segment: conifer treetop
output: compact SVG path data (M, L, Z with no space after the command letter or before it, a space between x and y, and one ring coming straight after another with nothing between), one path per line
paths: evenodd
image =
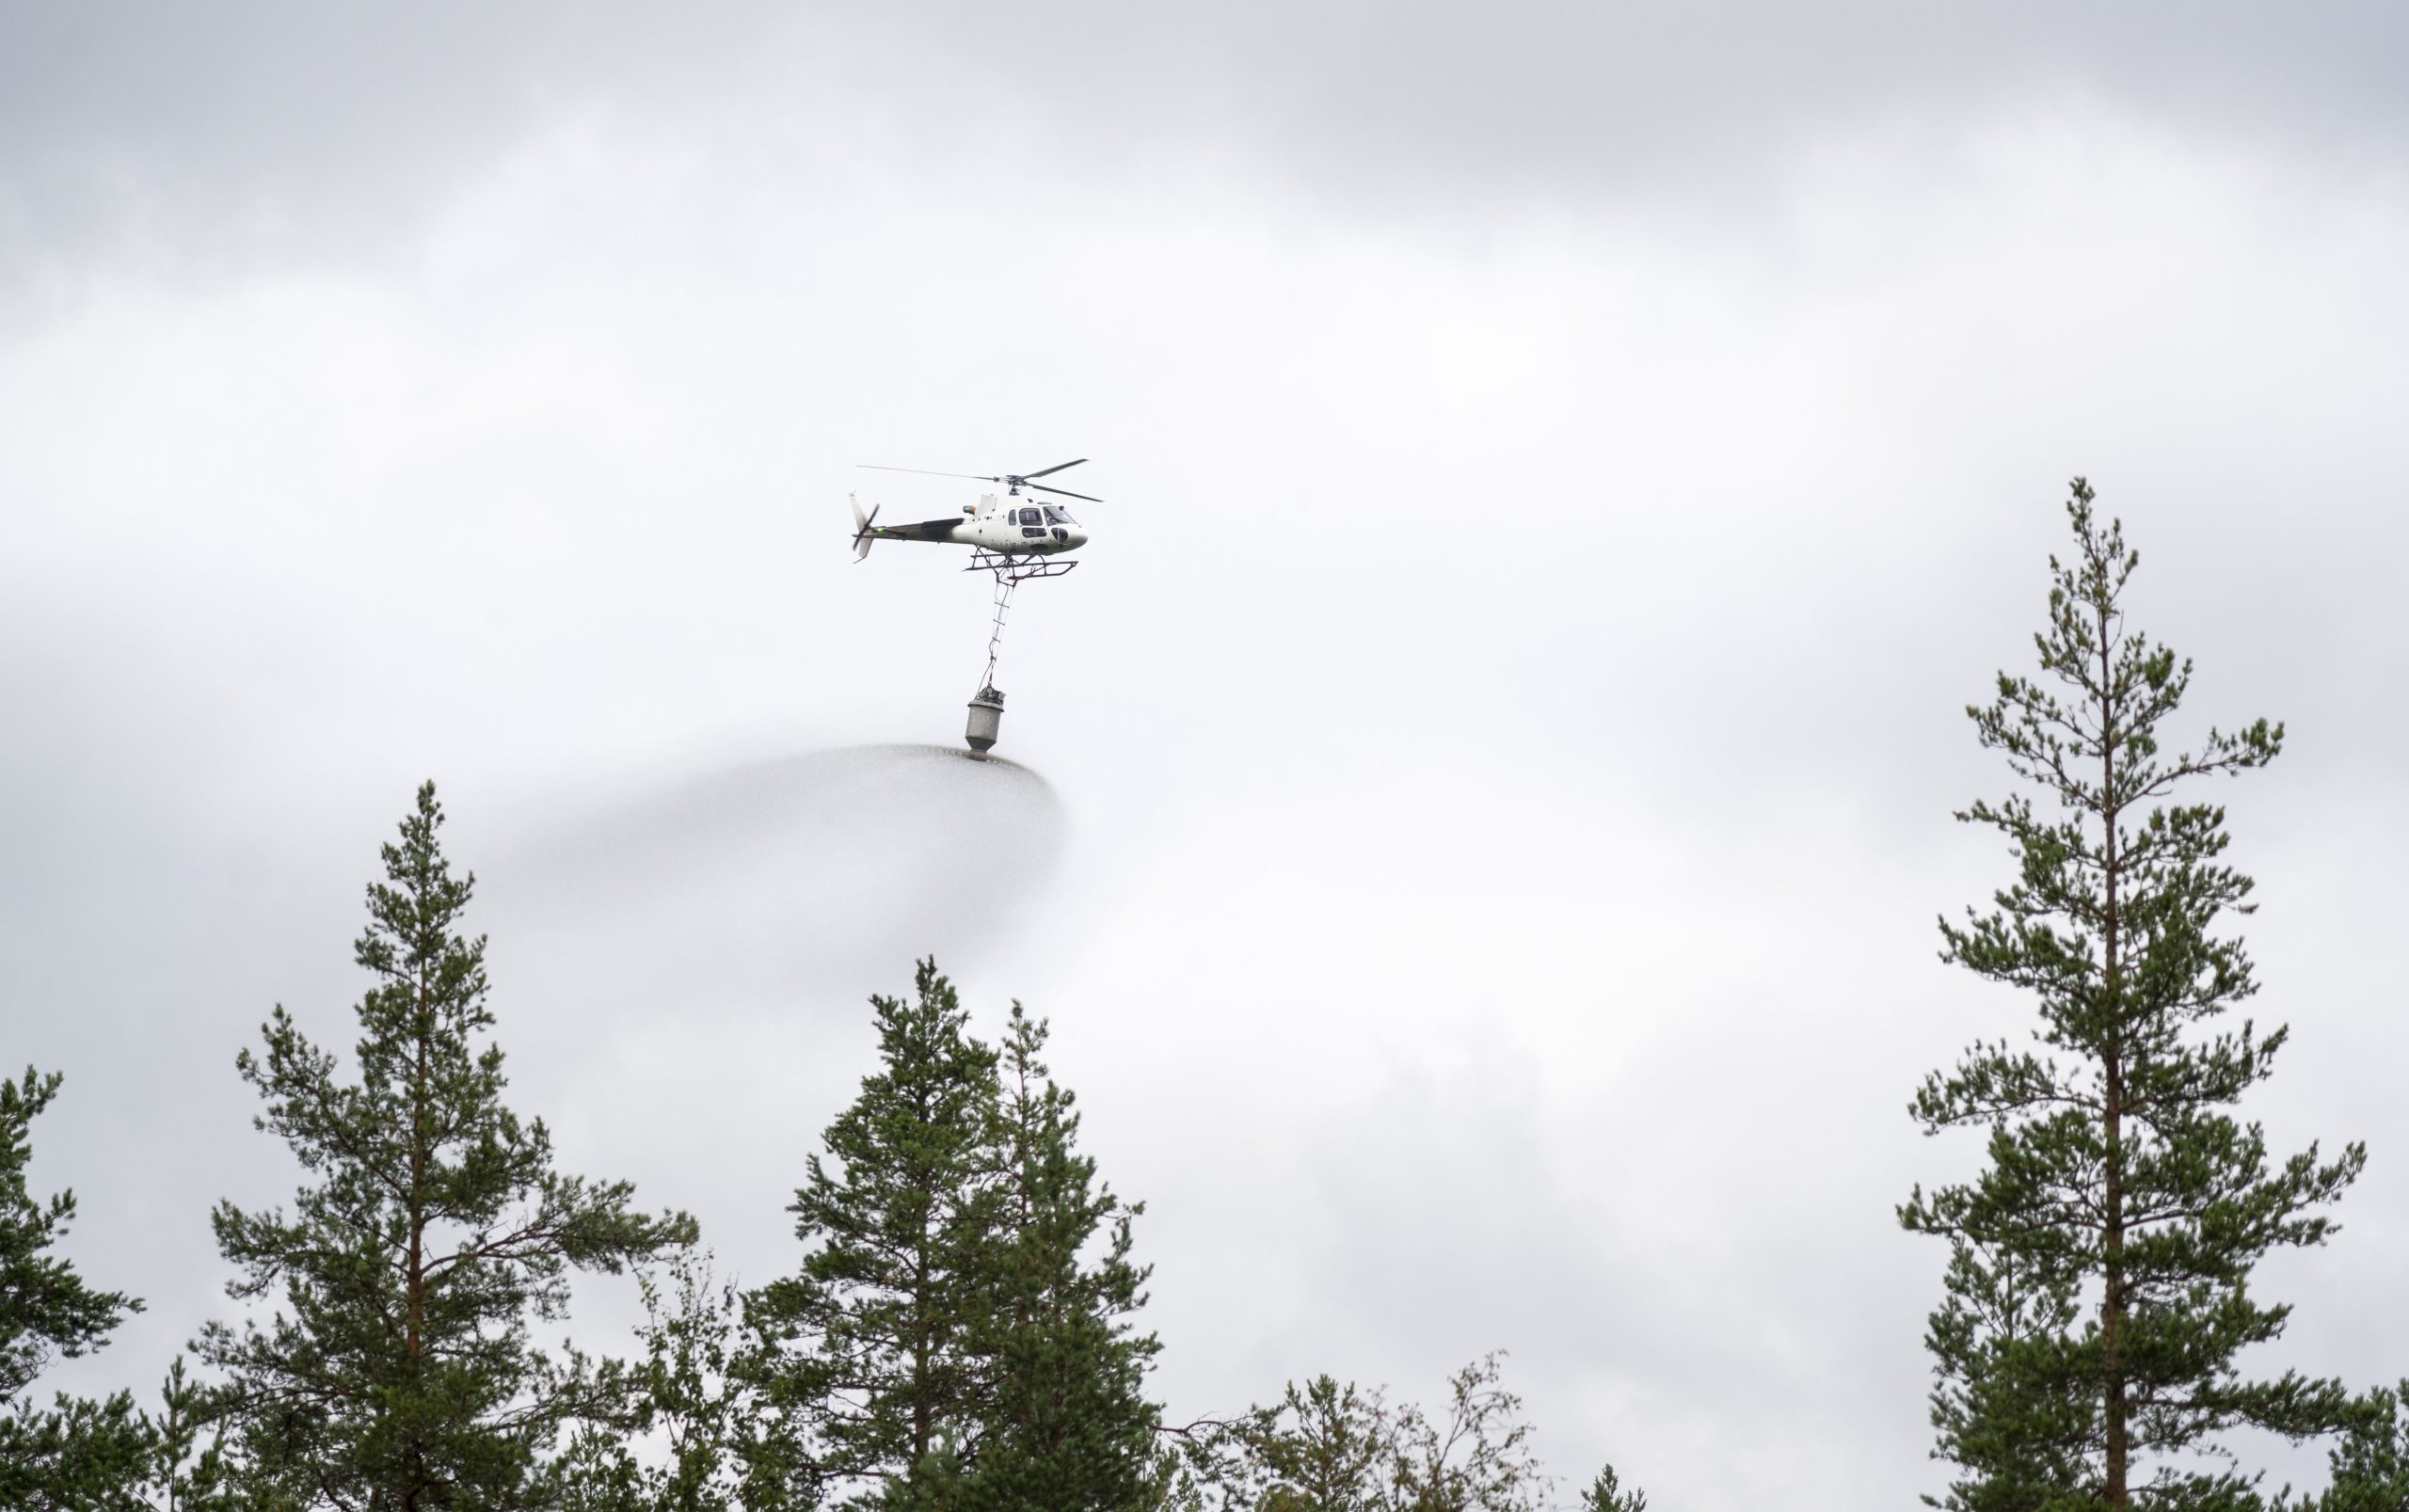
M79 1507L126 1504L147 1470L153 1437L125 1392L97 1401L56 1393L51 1407L36 1407L30 1388L53 1359L81 1356L102 1346L116 1325L142 1304L123 1294L91 1288L65 1257L55 1252L76 1211L73 1195L63 1191L42 1201L31 1195L26 1169L31 1157L30 1125L56 1097L62 1076L28 1067L21 1082L0 1078L0 1507Z
M1963 1471L1943 1505L1965 1512L2257 1506L2254 1477L2228 1467L2227 1431L2246 1425L2297 1440L2340 1428L2349 1415L2340 1386L2289 1373L2254 1381L2241 1374L2240 1353L2280 1336L2290 1309L2252 1294L2251 1271L2271 1249L2321 1244L2336 1229L2325 1211L2363 1169L2364 1148L2271 1158L2260 1127L2227 1111L2270 1072L2288 1031L2213 1022L2258 991L2251 959L2229 921L2251 913L2253 881L2222 859L2229 843L2223 806L2182 797L2188 784L2261 768L2281 752L2285 728L2263 718L2177 751L2162 733L2190 690L2192 663L2127 626L2124 597L2140 560L2078 477L2066 508L2076 551L2052 561L2047 626L2034 639L2040 676L1999 675L1992 703L1968 708L1982 746L2000 752L2025 789L1956 816L2003 835L2016 860L2015 879L1960 922L1941 919L1942 959L2029 995L2035 1049L1978 1042L1954 1069L1927 1077L1910 1106L1926 1134L1970 1125L1989 1129L1988 1165L1976 1181L1914 1193L1898 1214L1905 1227L1949 1240L1948 1297L1931 1318L1937 1452Z
M32 1383L54 1357L74 1358L102 1345L124 1314L140 1310L142 1303L120 1293L96 1290L85 1281L69 1260L54 1251L76 1215L73 1192L63 1190L43 1201L31 1195L27 1170L31 1156L30 1125L53 1102L64 1078L28 1066L20 1082L0 1078L0 1403L13 1398Z
M531 1326L566 1316L571 1270L616 1273L694 1241L694 1220L680 1213L639 1214L629 1182L594 1182L558 1170L548 1128L504 1106L503 1053L493 1042L484 939L461 932L474 878L453 872L438 842L444 815L428 783L381 854L385 878L367 889L369 922L353 949L372 982L357 1006L356 1080L344 1080L336 1056L314 1045L279 1004L263 1028L264 1048L238 1056L237 1069L263 1101L256 1125L284 1140L308 1176L291 1208L253 1212L221 1202L212 1218L222 1253L238 1270L228 1290L237 1299L279 1298L274 1314L208 1324L199 1352L227 1377L238 1423L237 1460L261 1487L322 1504L434 1505L520 1496L563 1425L608 1408L614 1379L573 1356L555 1361L531 1344Z

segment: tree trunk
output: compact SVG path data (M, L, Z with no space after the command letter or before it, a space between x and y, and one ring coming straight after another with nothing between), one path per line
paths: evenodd
M415 987L418 1013L411 1103L411 1125L407 1132L410 1173L407 1268L406 1346L413 1378L423 1352L424 1283L424 1239L426 1223L424 1191L428 1129L427 1094L430 1019L423 973ZM420 1457L414 1445L408 1458L412 1483L406 1488L399 1504L404 1512L416 1512L421 1486Z
M2102 769L2103 883L2104 896L2102 984L2107 1027L2103 1055L2104 1208L2101 1335L2104 1382L2105 1499L2112 1508L2130 1506L2127 1396L2121 1350L2125 1303L2122 1287L2123 1199L2121 1125L2124 1087L2121 1058L2118 813L2115 763L2118 703L2115 690L2109 605L2098 605Z
M914 1322L912 1433L912 1454L903 1472L908 1476L929 1454L933 1433L929 1385L931 1345L928 1311L930 1303L930 1266L924 1235L922 1250L916 1259L916 1289L913 1310Z

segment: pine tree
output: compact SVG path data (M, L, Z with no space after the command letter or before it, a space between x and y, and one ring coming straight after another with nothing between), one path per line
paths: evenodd
M2223 808L2171 797L2196 779L2260 768L2279 753L2283 728L2261 720L2228 735L2211 729L2194 753L2166 755L2161 729L2187 693L2192 665L2125 626L2123 597L2137 563L2116 523L2099 526L2088 485L2077 478L2068 508L2078 551L2053 570L2049 628L2035 638L2045 680L2001 675L1994 703L1969 710L1980 737L2049 806L2025 792L1958 816L2004 834L2018 861L2018 878L1961 926L1943 921L1944 959L2034 998L2038 1050L1979 1042L1953 1072L1927 1079L1911 1108L1928 1134L1969 1125L1988 1129L1988 1166L1974 1182L1915 1194L1899 1211L1905 1227L1949 1240L1948 1295L1930 1323L1938 1454L1961 1469L1944 1505L1955 1509L2228 1508L2258 1505L2256 1478L2219 1461L2229 1429L2251 1426L2296 1440L2343 1426L2349 1403L2338 1386L2288 1373L2268 1381L2243 1378L2237 1355L2281 1333L2289 1309L2251 1295L2252 1267L2273 1249L2321 1244L2334 1228L2321 1213L2360 1171L2361 1147L2321 1163L2315 1147L2272 1165L2259 1129L2226 1111L2269 1073L2287 1031L2215 1026L2257 988L2241 942L2219 931L2229 915L2248 914L2252 881L2220 860L2227 843Z
M1580 1493L1580 1502L1583 1512L1646 1512L1648 1502L1644 1492L1635 1487L1627 1491L1621 1488L1619 1475L1610 1464L1602 1468L1590 1486Z
M67 1259L53 1252L74 1218L73 1193L60 1192L44 1201L32 1196L28 1182L31 1122L53 1102L63 1078L28 1068L21 1083L0 1079L0 1506L32 1508L128 1506L148 1470L149 1428L124 1392L100 1401L57 1394L49 1408L38 1406L29 1390L54 1358L75 1358L102 1346L120 1320L142 1305L122 1294L91 1289Z
M792 1205L798 1237L808 1247L799 1273L749 1295L746 1309L758 1340L746 1373L783 1418L797 1500L809 1500L825 1484L856 1507L912 1494L921 1482L949 1482L974 1450L989 1390L989 1376L975 1348L987 1298L987 1138L997 1097L997 1055L969 1035L957 994L931 960L918 963L914 998L872 997L883 1065L822 1136L829 1161L814 1154Z
M240 1270L229 1295L245 1301L280 1293L281 1311L205 1328L199 1350L227 1379L232 1457L250 1495L271 1504L353 1509L503 1508L543 1504L553 1498L544 1462L564 1426L608 1407L608 1376L548 1358L530 1344L530 1326L564 1318L571 1269L614 1273L694 1240L691 1218L634 1213L627 1183L594 1184L556 1171L548 1130L503 1106L503 1055L491 1042L484 940L458 932L474 878L454 875L437 841L443 816L428 783L382 856L387 880L367 889L370 922L355 951L375 982L358 1005L357 1081L343 1080L335 1055L315 1047L279 1004L264 1029L264 1055L243 1052L237 1068L266 1104L256 1124L286 1140L308 1175L291 1214L218 1205L212 1220L223 1255Z
M1096 1177L1094 1160L1077 1152L1075 1096L1052 1081L1040 1057L1049 1031L1014 1002L1001 1054L1001 1090L988 1140L995 1170L987 1223L988 1295L976 1345L991 1381L975 1464L942 1505L998 1512L1116 1512L1140 1505L1156 1483L1157 1409L1144 1397L1144 1377L1159 1344L1152 1335L1137 1335L1130 1320L1142 1304L1146 1270L1131 1262L1131 1222L1143 1204L1124 1205Z
M1256 1507L1265 1512L1380 1512L1396 1479L1394 1415L1378 1387L1367 1393L1325 1374L1300 1386L1290 1382L1280 1405L1257 1411L1240 1433L1236 1472L1222 1479L1224 1508Z
M230 1483L225 1454L225 1419L221 1391L191 1377L181 1355L173 1361L162 1389L160 1416L151 1422L152 1436L151 1468L146 1488L157 1512L212 1512L243 1504Z
M2402 1512L2409 1507L2409 1380L2402 1380L2395 1387L2375 1389L2356 1404L2351 1424L2330 1453L2331 1483L2321 1494L2282 1504L2287 1512Z

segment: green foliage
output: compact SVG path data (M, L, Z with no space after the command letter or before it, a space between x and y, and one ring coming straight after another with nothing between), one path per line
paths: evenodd
M1635 1488L1626 1492L1621 1489L1619 1477L1612 1465L1603 1467L1591 1486L1582 1491L1580 1497L1583 1512L1646 1512L1647 1499L1644 1492Z
M283 1305L269 1317L210 1323L198 1347L226 1376L231 1454L247 1497L291 1506L513 1507L551 1500L543 1462L565 1425L614 1411L619 1380L574 1356L555 1362L530 1345L530 1324L564 1318L570 1269L616 1272L694 1239L691 1218L633 1213L627 1183L595 1185L556 1171L545 1124L523 1122L502 1104L503 1055L491 1042L484 941L458 932L474 879L453 874L437 843L442 814L429 783L382 855L387 881L368 888L370 921L355 955L375 980L358 1007L357 1080L342 1079L335 1056L313 1045L279 1005L264 1029L264 1055L241 1054L237 1067L266 1105L256 1124L285 1140L308 1175L291 1214L218 1205L212 1220L222 1253L240 1269L229 1294L245 1301L277 1295Z
M151 1430L127 1393L120 1392L100 1402L58 1394L50 1409L37 1409L27 1403L13 1404L0 1423L0 1507L73 1510L144 1507L140 1493L152 1464Z
M985 1139L997 1091L995 1053L970 1038L957 995L931 962L918 966L914 998L872 997L883 1065L822 1135L828 1159L814 1154L790 1209L806 1251L800 1272L752 1294L745 1304L758 1342L751 1370L778 1413L798 1497L816 1495L820 1482L845 1488L852 1505L864 1505L939 1462L931 1456L976 1438L988 1379L973 1345L985 1300Z
M2409 1403L2409 1379L2393 1388L2379 1388L2354 1404L2350 1425L2330 1453L2331 1484L2321 1494L2281 1503L2282 1512L2409 1512L2409 1418L2402 1410Z
M1325 1374L1300 1387L1291 1382L1279 1405L1258 1411L1254 1421L1239 1431L1237 1473L1228 1479L1242 1504L1270 1512L1348 1512L1388 1506L1405 1477L1406 1461L1398 1452L1399 1412L1390 1409L1380 1388L1364 1393Z
M1159 1345L1152 1335L1137 1336L1128 1319L1142 1306L1146 1271L1131 1263L1131 1223L1142 1205L1124 1205L1095 1179L1095 1162L1075 1149L1078 1121L1073 1094L1051 1081L1040 1058L1048 1031L1015 1001L1001 1052L1002 1087L986 1136L991 1160L983 1219L988 1273L973 1346L991 1378L974 1466L947 1504L966 1509L1045 1508L1050 1512L1097 1512L1138 1505L1154 1486L1157 1409L1143 1395L1145 1373ZM1088 1250L1100 1233L1104 1251L1091 1261Z
M750 1294L745 1305L755 1342L742 1368L774 1415L751 1454L756 1484L779 1476L795 1502L833 1493L852 1506L1070 1511L1137 1506L1156 1495L1156 1409L1143 1398L1143 1377L1157 1345L1128 1322L1142 1301L1143 1270L1131 1263L1130 1219L1138 1213L1097 1182L1093 1161L1077 1152L1074 1096L1049 1080L1040 1058L1047 1031L1016 1004L1001 1054L970 1035L956 992L931 962L920 963L912 999L873 997L883 1065L829 1129L791 1208L806 1250L800 1273Z
M645 1352L630 1373L629 1410L618 1420L583 1425L559 1469L565 1512L767 1512L797 1505L789 1493L791 1468L780 1456L774 1429L761 1412L761 1398L742 1374L742 1311L735 1286L713 1278L707 1256L688 1249L668 1262L665 1278L647 1274L640 1279L647 1317L637 1332Z
M1554 1484L1532 1456L1518 1397L1501 1388L1499 1357L1493 1354L1465 1366L1450 1377L1448 1408L1435 1420L1412 1404L1392 1406L1381 1389L1363 1390L1323 1375L1300 1387L1291 1382L1280 1402L1196 1435L1184 1465L1190 1502L1224 1512L1546 1512ZM1646 1498L1635 1490L1625 1499L1609 1469L1585 1497L1605 1495L1594 1512L1642 1512Z
M72 1222L76 1208L72 1191L39 1200L29 1190L30 1125L55 1098L62 1077L27 1069L21 1082L0 1081L0 1506L33 1508L129 1506L149 1465L150 1429L122 1392L98 1402L58 1394L48 1408L36 1405L28 1390L54 1358L75 1358L103 1345L119 1322L141 1304L119 1293L93 1290L55 1249Z
M634 1425L662 1439L662 1459L649 1471L644 1504L666 1512L712 1512L743 1504L745 1449L754 1440L745 1412L749 1398L729 1380L729 1369L740 1310L734 1287L715 1281L702 1258L689 1253L673 1264L668 1278L674 1290L666 1293L651 1276L642 1281L647 1318L639 1334L646 1350L636 1376L640 1414Z
M2241 941L2218 932L2227 915L2250 913L2251 880L2219 860L2227 845L2223 808L2171 797L2194 780L2262 767L2280 751L2283 728L2261 720L2227 735L2211 729L2195 753L2167 755L2160 729L2186 695L2192 665L2125 626L2122 597L2137 563L2114 522L2102 529L2080 478L2068 507L2078 549L2070 565L2053 560L2049 628L2035 638L2045 681L2002 674L1993 704L1969 710L1980 737L2046 804L2024 792L1957 816L2005 835L2018 867L1991 912L1943 925L1944 959L2031 995L2039 1013L2033 1049L1978 1042L1954 1072L1927 1079L1911 1108L1928 1134L1968 1125L1988 1129L1987 1167L1976 1181L1915 1194L1899 1211L1903 1225L1949 1241L1948 1296L1930 1319L1938 1453L1963 1472L1942 1504L1967 1512L2109 1507L2219 1508L2259 1505L2255 1478L2219 1462L2226 1430L2246 1424L2297 1440L2343 1425L2348 1405L2339 1386L2290 1374L2254 1382L2239 1375L2238 1353L2281 1334L2289 1310L2250 1294L2252 1267L2273 1249L2321 1244L2334 1226L2315 1210L2336 1199L2362 1169L2361 1147L2321 1163L2315 1148L2271 1165L2260 1130L2225 1111L2268 1074L2287 1031L2211 1028L2212 1021L2257 990Z
M14 1399L31 1384L54 1356L73 1358L101 1345L122 1317L141 1305L120 1294L92 1291L66 1259L50 1252L63 1236L76 1211L72 1192L61 1191L44 1202L30 1195L27 1170L31 1157L30 1124L55 1098L63 1077L28 1068L20 1083L0 1079L0 1399Z
M152 1440L148 1486L162 1512L191 1512L237 1506L224 1452L224 1417L220 1392L190 1377L180 1356L172 1362L162 1390L162 1412L152 1424Z

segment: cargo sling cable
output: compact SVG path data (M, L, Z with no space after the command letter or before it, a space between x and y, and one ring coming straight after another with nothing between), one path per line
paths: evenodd
M989 655L980 689L968 706L969 714L965 741L978 754L984 755L994 744L998 735L1004 695L995 688L995 676L1013 594L1020 578L1001 566L993 569L996 585L994 603L995 615L989 645Z
M996 580L995 615L986 667L981 688L968 705L969 715L965 739L972 750L982 755L996 743L1005 697L993 684L1013 591L1021 581L1063 575L1077 565L1074 560L982 550L975 551L969 570L989 570Z

